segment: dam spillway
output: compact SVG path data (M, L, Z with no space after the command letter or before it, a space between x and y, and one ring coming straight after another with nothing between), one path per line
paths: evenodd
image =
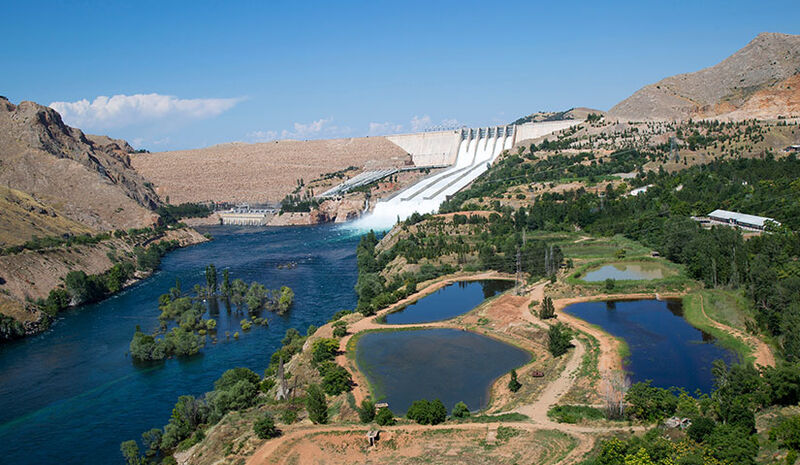
M489 169L503 151L512 149L516 141L534 139L578 124L582 121L569 120L476 128L464 128L453 131L392 136L386 137L408 151L417 166L440 164L450 165L446 170L427 177L388 198L377 203L372 213L354 222L354 229L389 229L398 220L404 220L416 212L422 214L435 212L446 199L467 186Z

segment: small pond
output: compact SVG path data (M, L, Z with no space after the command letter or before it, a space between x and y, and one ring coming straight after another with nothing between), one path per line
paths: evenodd
M509 280L483 280L479 281L461 281L446 286L418 300L399 311L388 314L385 318L385 324L411 324L424 323L449 319L468 312L477 306L486 299L508 290L514 286L514 282Z
M531 357L527 352L511 345L471 332L453 329L439 328L431 329L365 333L359 340L356 349L356 358L359 369L366 375L374 390L373 395L378 399L389 403L389 407L396 415L404 415L413 401L421 399L440 399L450 411L457 402L464 401L472 411L486 407L489 400L489 389L494 380L507 372L528 362Z
M588 302L570 305L565 311L588 322L599 326L612 335L624 339L631 351L625 368L631 373L632 382L651 380L653 385L664 388L681 387L691 394L698 390L709 394L713 388L711 368L713 360L722 359L729 364L738 360L737 354L723 347L711 336L691 326L683 317L682 302L675 300L633 300L628 301Z
M664 266L658 263L639 262L637 263L620 263L608 264L596 269L587 272L582 279L588 282L600 282L608 279L621 280L651 280L664 278L666 274Z

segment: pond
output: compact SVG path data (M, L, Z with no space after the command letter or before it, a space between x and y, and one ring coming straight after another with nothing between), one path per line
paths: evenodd
M713 378L711 374L711 365L714 360L721 359L729 364L738 361L737 354L721 346L715 338L691 326L683 317L682 302L675 300L632 300L628 301L588 302L569 305L564 311L600 327L612 335L621 338L629 345L630 353L626 365L633 382L652 380L654 385L662 388L681 387L691 394L698 390L709 394L713 388Z
M514 286L514 282L509 280L483 280L479 281L460 281L446 286L418 300L399 311L388 314L385 318L385 324L411 324L424 323L449 319L468 312L477 306L486 299L508 290Z
M658 263L648 262L639 262L637 263L620 263L608 264L596 269L589 271L582 279L588 282L601 282L608 279L621 280L647 280L660 279L665 277L665 270L664 266Z
M164 258L160 272L108 300L64 313L48 332L0 346L0 435L1 463L34 464L56 461L61 464L124 464L119 442L139 438L142 432L166 424L179 395L198 395L213 389L213 382L227 369L243 365L261 374L290 326L304 333L310 324L322 325L338 310L355 307L356 299L353 289L357 275L355 253L358 237L330 226L274 228L242 228L223 226L210 228L214 241L172 252ZM243 315L228 312L224 305L212 310L219 323L218 343L208 342L200 355L147 366L134 365L126 352L137 324L147 333L158 327L158 298L180 279L183 289L192 289L194 284L204 283L204 269L213 262L219 271L230 269L231 278L259 282L272 289L286 284L295 291L295 306L284 316L267 313L269 327L255 326L236 340L225 338L224 331L236 332ZM289 262L298 264L290 268L280 266Z
M359 369L367 376L376 399L390 403L389 407L396 415L404 415L413 401L421 399L440 399L450 411L457 402L464 401L472 411L483 408L488 404L490 387L494 380L512 369L522 366L531 359L530 353L513 346L472 332L445 328L381 332L369 333L361 336L356 347L356 358Z

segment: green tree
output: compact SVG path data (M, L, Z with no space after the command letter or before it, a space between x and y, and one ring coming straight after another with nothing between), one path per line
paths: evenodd
M255 386L260 382L260 378L256 373L249 369L244 367L237 367L225 371L214 383L214 390L229 390L240 381L245 381Z
M278 313L282 314L286 312L290 309L293 304L294 298L294 293L292 289L286 286L282 286L280 289L278 303Z
M646 381L633 384L625 395L625 399L629 404L629 412L637 418L647 421L653 421L668 417L674 413L676 409L678 401L677 397L671 392L665 389L651 386L651 381Z
M325 424L328 420L328 408L325 394L320 386L312 383L308 388L306 398L306 408L312 422L316 424Z
M140 454L140 450L138 445L135 440L131 440L120 443L120 449L127 465L140 465L144 463L144 461Z
M229 270L227 269L223 269L223 279L221 287L221 294L225 297L229 297L231 292L231 286L229 274Z
M394 415L389 408L381 408L375 416L375 420L378 425L383 426L390 426L395 424L395 420Z
M555 310L553 302L551 298L546 296L543 300L541 305L542 305L541 309L538 316L542 319L548 319L556 317Z
M550 326L548 333L548 348L551 354L555 357L563 355L571 347L572 333L569 327L559 322L557 324Z
M375 403L368 399L363 399L359 408L358 409L359 418L362 423L369 423L374 420L376 415L375 410Z
M350 390L352 383L352 378L348 371L343 367L333 362L328 361L320 364L320 371L323 376L322 383L322 387L326 394L334 396Z
M511 392L518 392L519 390L522 386L520 382L518 380L516 370L512 370L511 372L511 376L508 385L508 387Z
M142 436L142 443L145 448L145 458L151 459L157 456L160 448L163 434L161 429L157 428L153 428L141 434Z
M775 427L770 430L769 437L771 441L779 440L782 447L796 451L800 451L800 415L796 415L784 419Z
M470 412L468 406L463 402L459 402L455 404L455 405L452 411L452 417L457 418L466 418L470 416Z
M275 421L270 413L266 413L254 423L253 429L259 439L270 439L279 436L280 432L275 425Z
M150 335L143 333L137 325L137 327L129 346L129 350L131 355L134 360L143 361L150 361L163 360L166 355L166 349L164 343Z
M211 264L206 267L205 273L207 288L210 295L216 294L217 288L217 274L215 266Z
M257 282L252 282L247 292L245 298L245 302L250 313L255 313L263 309L265 304L267 291L265 287Z
M339 320L341 321L336 321L333 325L333 336L336 337L340 338L346 336L347 332L347 324L343 321Z
M429 425L435 425L441 423L446 420L447 412L443 403L438 399L431 401L423 399L413 402L406 415L409 419L413 420L420 424Z
M333 360L338 351L339 345L338 340L330 338L321 338L314 342L312 346L312 359L313 363L318 364L325 361Z

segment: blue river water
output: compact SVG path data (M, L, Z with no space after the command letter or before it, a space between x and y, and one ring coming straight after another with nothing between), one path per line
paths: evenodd
M481 281L460 281L446 286L410 304L399 311L388 314L385 323L390 324L412 324L446 320L470 311L486 299L513 287L515 282L507 280L483 280Z
M288 328L293 327L304 333L309 325L323 325L336 311L356 307L354 288L357 276L355 253L358 237L330 226L258 229L209 227L214 241L171 252L164 258L160 272L105 301L66 312L47 333L0 346L0 464L107 464L124 463L118 447L123 440L138 439L143 431L166 424L179 394L199 395L212 389L213 383L226 369L243 365L261 374ZM269 327L256 326L237 340L224 337L223 330L236 331L241 315L228 315L224 307L214 317L220 320L219 342L212 344L210 340L199 356L146 366L135 366L126 352L136 325L148 332L158 327L157 299L180 279L184 291L205 282L204 268L213 262L219 271L228 267L232 278L260 282L270 289L286 285L295 290L295 305L285 317L267 313ZM297 262L297 267L279 268L280 263Z
M723 347L711 336L691 326L683 317L681 301L632 300L628 301L589 302L570 305L563 311L599 326L612 335L624 339L631 351L625 369L629 371L633 382L652 380L652 385L664 388L679 387L694 395L697 390L709 394L713 388L712 363L719 358L729 364L738 361L737 354Z

